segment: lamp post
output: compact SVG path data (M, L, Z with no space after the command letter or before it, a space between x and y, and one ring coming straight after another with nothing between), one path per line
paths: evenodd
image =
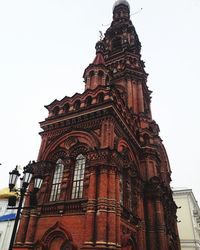
M11 238L9 248L9 250L12 250L13 248L14 243L17 229L18 223L19 221L22 208L23 200L30 182L32 182L31 181L33 174L30 167L30 164L25 167L24 166L23 176L24 177L20 178L21 182L21 185L19 190L20 192L20 196L19 203L17 208L17 212L15 221ZM9 177L10 175L9 181L9 185L10 191L13 191L14 187L15 188L17 180L20 175L19 170L18 172L17 166L13 171L9 172ZM33 193L36 194L39 190L42 184L43 179L40 177L35 177L34 180L34 189Z

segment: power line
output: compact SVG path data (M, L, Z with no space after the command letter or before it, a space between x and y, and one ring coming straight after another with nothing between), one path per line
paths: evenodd
M142 8L139 9L139 10L129 15L131 16L135 15L139 13L144 9ZM103 27L106 27L110 25L112 23L107 23L109 24L102 24Z
M142 8L139 9L139 10L135 12L130 15L131 16L135 15L139 13L144 9Z

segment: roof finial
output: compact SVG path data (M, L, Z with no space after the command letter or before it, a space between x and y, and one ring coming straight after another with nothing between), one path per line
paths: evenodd
M99 33L100 35L100 41L102 41L103 37L103 33L100 29Z
M113 11L115 7L122 4L127 6L129 9L130 11L130 6L127 0L116 0L113 6Z

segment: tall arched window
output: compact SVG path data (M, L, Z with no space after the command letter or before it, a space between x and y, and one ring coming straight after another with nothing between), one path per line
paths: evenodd
M72 193L71 198L74 199L78 199L83 197L83 184L84 178L85 166L86 158L81 154L79 154L76 158L76 160L74 172L73 182L72 189Z
M103 93L99 93L97 96L97 103L102 103L104 100L104 94Z
M63 174L64 166L61 159L59 159L56 164L54 175L52 183L52 185L50 197L50 201L54 201L59 200L61 190L61 186Z
M76 100L74 104L74 108L75 110L79 110L80 108L81 103L80 100Z
M89 96L87 97L85 102L86 106L87 107L91 106L92 102L92 98L93 97Z

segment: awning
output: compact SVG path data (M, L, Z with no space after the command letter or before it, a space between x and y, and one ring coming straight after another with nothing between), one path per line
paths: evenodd
M16 216L16 214L12 213L13 214L8 214L1 216L0 217L0 222L12 220L15 220Z

